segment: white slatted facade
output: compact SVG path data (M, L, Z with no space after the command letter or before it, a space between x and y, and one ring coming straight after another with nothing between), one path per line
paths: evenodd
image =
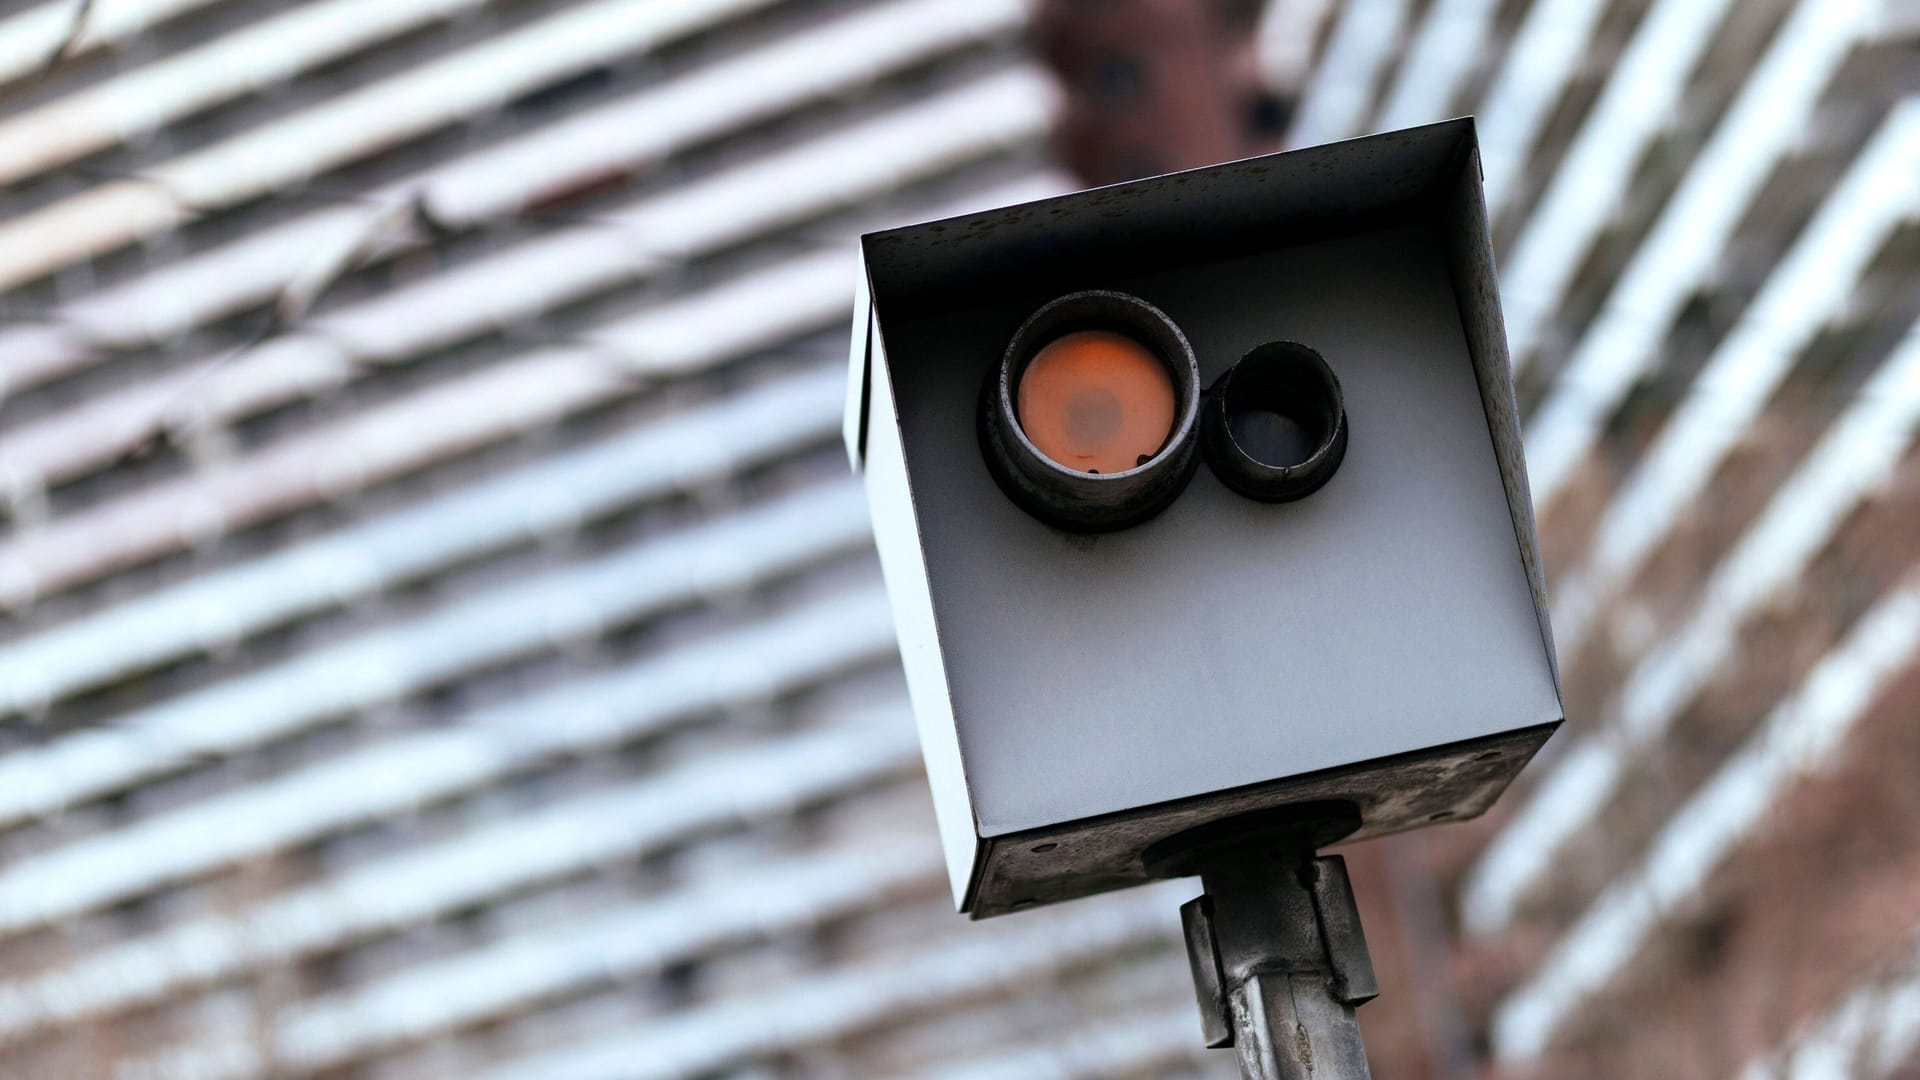
M1020 0L323 0L271 3L98 0L50 70L77 8L57 1L0 15L0 179L0 458L8 520L0 551L8 618L0 664L0 1075L46 1077L927 1075L1220 1076L1198 1048L1171 895L1160 891L980 930L950 914L861 496L836 446L857 232L1067 189L1045 148L1059 92L1026 56Z
M970 926L949 914L858 494L835 447L856 231L1071 187L1044 149L1059 95L1023 50L1019 0L97 0L0 6L0 488L7 514L0 567L0 1075L151 1077L1223 1077L1232 1064L1201 1052L1167 890ZM1920 1067L1920 809L1920 584L1920 4L1893 0L1279 0L1262 48L1300 87L1296 141L1477 113L1572 722L1491 816L1370 857L1432 859L1446 888L1467 1050L1523 1077L1893 1077ZM1391 987L1426 1011L1445 987ZM1440 932L1410 919L1375 944Z

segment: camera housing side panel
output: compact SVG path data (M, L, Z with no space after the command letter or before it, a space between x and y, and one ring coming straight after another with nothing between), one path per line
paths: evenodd
M963 909L984 850L969 793L934 609L913 493L909 485L892 387L877 324L873 323L865 343L870 352L870 385L863 402L864 475L878 554L892 610L904 670L956 906ZM866 310L856 311L856 325L868 322Z

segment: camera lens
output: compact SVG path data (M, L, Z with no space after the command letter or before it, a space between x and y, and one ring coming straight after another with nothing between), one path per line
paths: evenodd
M1246 497L1269 502L1289 501L1309 495L1330 480L1342 461L1349 437L1340 382L1319 352L1297 342L1267 342L1249 352L1209 388L1202 426L1206 460L1223 483Z
M1054 339L1037 350L1020 379L1014 400L1021 429L1041 453L1057 464L1086 473L1118 473L1146 463L1163 447L1175 421L1175 393L1168 370L1149 349L1123 334L1105 330L1081 330Z
M1200 395L1197 363L1183 335L1162 312L1138 298L1111 291L1087 291L1061 297L1040 308L1018 329L982 396L981 442L990 472L1007 495L1030 514L1059 527L1077 531L1106 531L1137 523L1164 508L1183 488L1197 462L1195 447Z

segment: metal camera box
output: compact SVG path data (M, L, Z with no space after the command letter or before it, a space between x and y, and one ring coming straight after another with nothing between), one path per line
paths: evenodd
M1458 120L1052 198L864 236L846 432L849 454L864 477L957 904L977 918L1135 884L1155 877L1154 846L1208 824L1301 804L1348 806L1356 839L1475 815L1486 809L1563 718L1471 120ZM1167 365L1171 435L1112 476L1040 462L1040 475L1122 494L1162 470L1144 518L1092 529L1050 515L1013 469L992 467L1006 440L1035 457L1007 382L1039 378L1030 336L1091 326L1052 313L1139 313L1136 338ZM1185 425L1204 424L1238 371L1274 350L1323 360L1339 417L1337 470L1271 499L1249 496L1215 454L1228 429L1174 453Z

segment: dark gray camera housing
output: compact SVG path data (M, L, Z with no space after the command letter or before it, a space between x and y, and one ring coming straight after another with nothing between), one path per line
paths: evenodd
M1333 832L1357 839L1482 813L1563 719L1471 123L1459 120L1013 206L864 236L846 433L850 457L864 476L957 905L977 918L1135 884L1176 871L1179 839L1332 806ZM1204 386L1267 342L1296 342L1323 357L1340 390L1345 454L1313 490L1252 499L1204 468L1157 514L1110 533L1075 532L1041 520L1009 498L982 458L980 393L1024 321L1052 299L1087 289L1128 293L1164 312L1191 345Z

